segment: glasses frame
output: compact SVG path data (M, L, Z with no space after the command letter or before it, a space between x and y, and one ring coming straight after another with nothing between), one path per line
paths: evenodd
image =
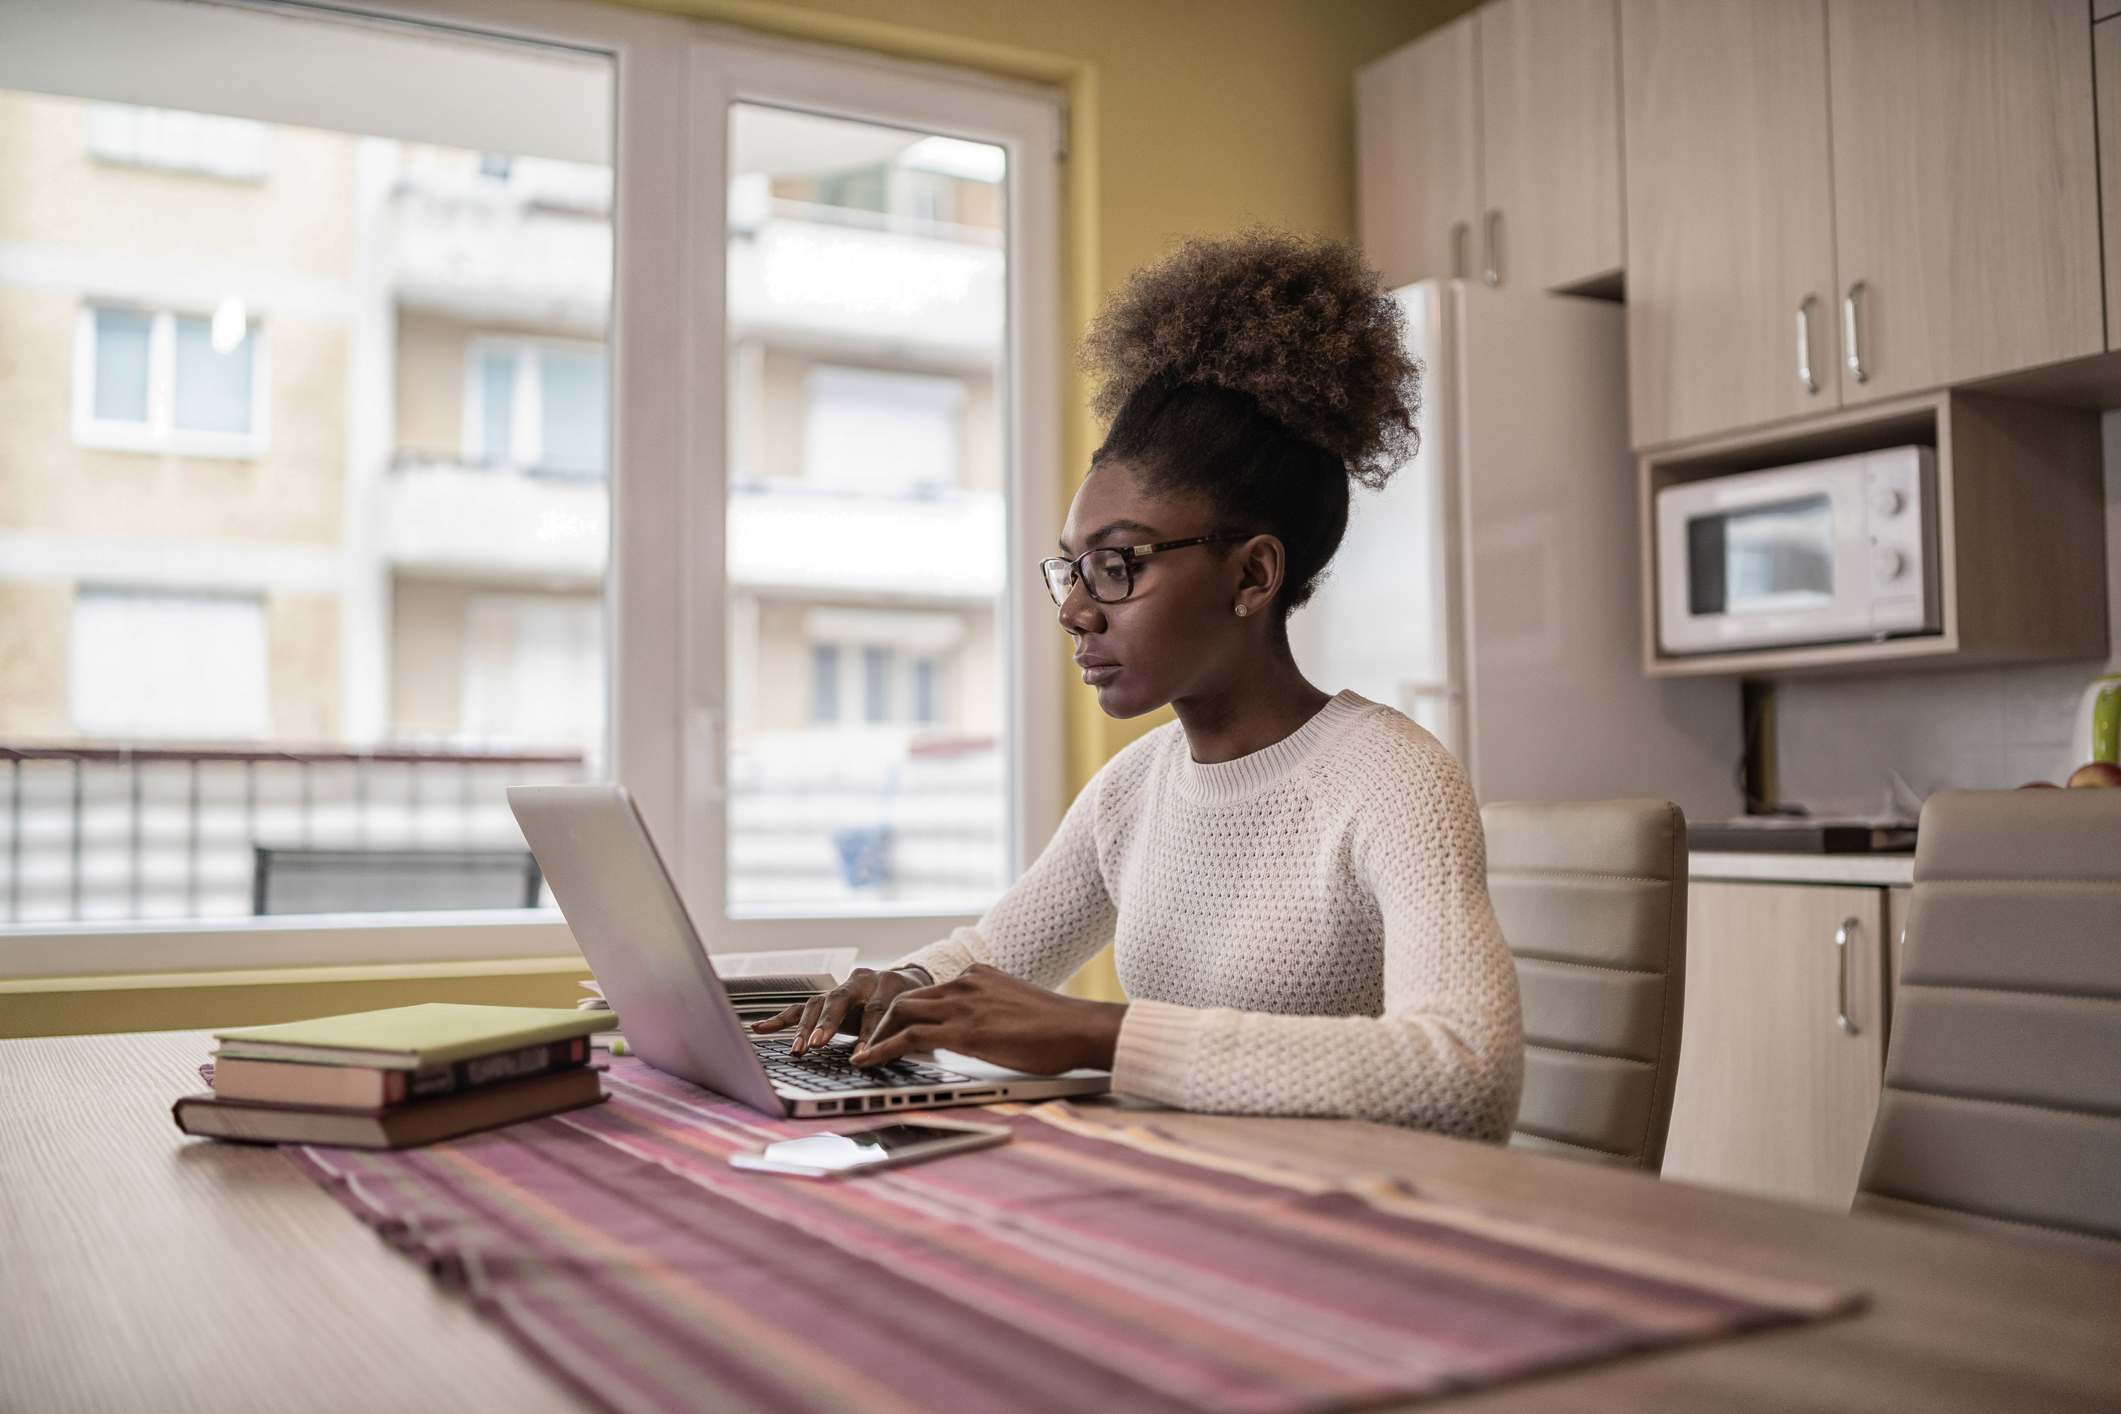
M1187 538L1136 546L1114 547L1095 547L1071 558L1064 556L1048 557L1040 562L1041 574L1049 594L1057 607L1064 607L1068 595L1076 584L1081 584L1091 601L1103 604L1123 602L1132 595L1135 585L1135 570L1139 561L1151 555L1193 546L1252 538L1251 533L1227 533ZM1118 553L1126 569L1127 585L1125 593L1114 599L1101 599L1091 587L1091 582L1081 574L1080 564L1093 554ZM1058 565L1068 565L1067 588L1057 590L1054 568Z

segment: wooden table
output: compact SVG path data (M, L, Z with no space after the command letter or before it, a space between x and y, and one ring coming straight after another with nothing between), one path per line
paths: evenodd
M0 1041L0 1411L163 1411L456 1410L581 1411L577 1399L270 1150L184 1139L168 1119L172 1098L199 1088L196 1067L210 1044L203 1032ZM1200 1145L1326 1173L1389 1172L1428 1194L1765 1273L1868 1290L1871 1309L1851 1319L1612 1364L1463 1397L1452 1406L1511 1411L1773 1410L2121 1410L2121 1264L1877 1219L1849 1218L1526 1154L1354 1122L1248 1119L1168 1114L1158 1121Z

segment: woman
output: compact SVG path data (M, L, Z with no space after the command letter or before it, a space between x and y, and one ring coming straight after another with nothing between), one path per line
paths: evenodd
M1522 1039L1515 973L1488 900L1481 820L1461 768L1436 740L1405 716L1346 692L1330 697L1303 678L1288 647L1287 617L1310 597L1347 527L1351 479L1377 488L1414 447L1420 369L1403 351L1400 311L1348 248L1256 231L1226 241L1195 240L1133 275L1102 312L1085 342L1085 365L1103 381L1093 409L1111 422L1045 570L1077 663L1106 713L1127 719L1170 703L1178 717L1117 754L1079 795L1047 849L976 925L763 1023L760 1031L796 1025L798 1052L858 1028L857 1065L942 1046L1030 1072L1110 1067L1115 1090L1191 1110L1375 1118L1490 1141L1507 1137L1520 1095ZM1074 1000L1049 990L1112 941L1127 1005Z

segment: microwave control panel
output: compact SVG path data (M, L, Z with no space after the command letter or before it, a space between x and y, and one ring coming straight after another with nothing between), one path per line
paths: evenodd
M1935 491L1928 483L1930 458L1916 454L1914 447L1866 456L1864 496L1868 550L1870 621L1875 629L1906 631L1937 627L1929 620L1938 617L1931 583L1935 577L1933 538L1928 532Z

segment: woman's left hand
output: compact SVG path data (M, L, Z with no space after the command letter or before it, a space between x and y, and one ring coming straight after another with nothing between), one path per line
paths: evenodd
M910 1052L947 1048L1007 1068L1040 1074L1057 1074L1074 1068L1111 1068L1126 1005L1070 998L1023 981L989 966L977 963L946 983L897 993L865 1045L849 1058L858 1066L879 1066Z

